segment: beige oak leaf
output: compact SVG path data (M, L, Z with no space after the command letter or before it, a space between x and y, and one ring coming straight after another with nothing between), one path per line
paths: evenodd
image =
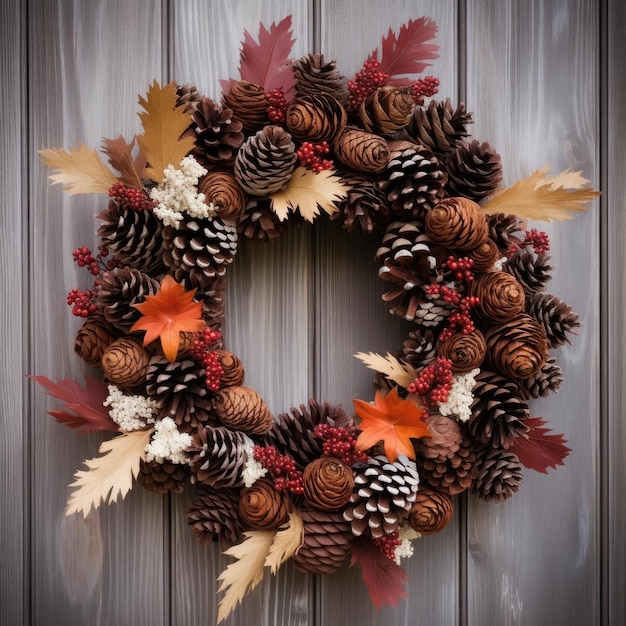
M265 566L269 567L272 574L276 574L281 565L295 554L302 543L304 528L301 516L296 512L289 513L289 520L287 524L279 529L275 537L265 561Z
M359 352L353 356L359 359L369 368L382 374L387 378L401 387L405 388L417 377L417 372L414 368L407 364L402 362L394 356L389 353L385 356L371 352L367 353Z

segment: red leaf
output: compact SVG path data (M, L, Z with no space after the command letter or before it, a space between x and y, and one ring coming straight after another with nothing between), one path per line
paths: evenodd
M557 465L563 465L565 459L572 450L565 445L567 442L562 434L549 434L550 430L543 427L546 422L542 417L524 419L524 424L529 427L529 431L523 436L517 437L509 450L515 453L524 466L546 474L549 466L555 469Z
M388 74L390 78L387 84L409 84L413 81L406 78L402 79L397 77L408 75L419 75L429 64L424 60L438 58L439 45L432 43L427 43L435 37L437 32L437 24L429 18L422 17L416 20L411 20L400 28L398 36L389 29L388 36L382 40L382 54L378 71ZM372 52L369 58L378 58L378 48Z
M43 376L27 376L44 387L49 395L63 401L66 410L52 410L48 412L59 422L71 428L80 429L80 435L102 430L118 431L118 426L110 417L108 411L103 405L108 395L107 386L102 382L89 376L85 376L86 384L84 388L78 382L70 379L61 379L57 378L55 382Z
M135 145L135 138L128 144L121 134L117 139L103 138L103 151L108 158L109 164L120 173L119 180L127 186L137 189L142 189L142 178L145 174L145 159L140 151L136 156L134 155Z
M409 579L407 572L393 561L386 557L378 547L368 540L358 540L353 542L352 549L351 566L358 564L361 569L363 580L367 587L372 601L377 611L382 605L389 606L396 606L400 600L406 598L407 594L403 584Z

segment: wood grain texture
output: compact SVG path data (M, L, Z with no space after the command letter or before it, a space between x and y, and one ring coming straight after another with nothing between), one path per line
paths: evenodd
M546 400L531 403L531 414L545 416L554 432L564 432L572 450L564 468L545 476L527 470L520 493L499 507L471 499L468 531L470 539L468 586L469 625L526 624L536 626L555 624L596 624L599 618L598 517L599 476L596 468L599 451L599 281L599 216L597 208L569 223L537 225L550 234L553 277L547 289L572 305L585 325L572 346L561 347L556 356L566 376L559 393ZM598 185L598 16L595 3L582 1L468 2L467 45L467 101L476 118L473 135L494 145L502 156L506 185L551 162L554 173L570 167L582 171Z

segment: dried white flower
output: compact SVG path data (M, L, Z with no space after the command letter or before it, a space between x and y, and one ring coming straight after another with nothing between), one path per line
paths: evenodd
M413 540L420 538L422 535L405 522L400 526L399 535L400 543L396 548L395 553L394 551L395 562L399 565L402 558L409 558L413 556L414 550L412 543Z
M503 267L507 260L507 258L505 257L501 257L495 261L491 268L491 270L496 271L503 271Z
M245 463L242 472L242 477L245 487L250 487L260 478L266 475L268 470L258 461L254 459L253 452L254 444L250 438L246 437L245 448L244 446Z
M191 445L192 441L191 435L178 431L176 424L171 417L166 417L155 424L155 431L150 442L145 449L147 462L155 461L162 464L166 459L176 464L184 464L190 462L184 451Z
M157 410L156 404L153 400L140 395L126 395L115 385L111 384L107 386L109 394L102 405L111 407L109 414L112 420L118 424L120 431L127 432L144 429L149 424L154 423L154 416Z
M469 420L471 416L471 406L473 399L473 389L475 385L475 378L481 370L477 368L470 372L463 374L457 374L453 375L453 381L449 392L447 401L438 405L439 414L446 416L452 416L464 422Z

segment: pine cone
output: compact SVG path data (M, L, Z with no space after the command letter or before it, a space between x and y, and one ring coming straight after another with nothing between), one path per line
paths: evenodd
M347 128L336 138L334 148L335 156L341 163L349 168L358 172L377 173L385 170L389 162L390 154L387 142L383 137L354 128Z
M520 246L525 238L524 230L526 226L525 221L515 215L511 214L496 213L487 216L490 237L496 244L500 252L503 256L507 256L512 248L516 248Z
M467 373L480 366L486 354L486 346L484 336L477 330L468 334L457 332L444 342L439 342L437 348L438 355L449 359L452 363L452 371L455 373Z
M409 514L408 521L412 528L422 535L427 535L440 532L447 525L451 519L453 514L453 504L451 499L447 494L425 487L418 490L417 497Z
M308 464L303 473L304 496L309 505L317 509L325 511L338 511L344 507L350 499L354 485L354 476L351 468L345 465L337 458L325 456L317 459Z
M428 429L431 435L415 442L415 449L422 458L431 460L441 463L454 458L458 452L463 441L463 436L458 422L454 419L450 417L437 414L432 414L427 418Z
M361 103L358 112L359 117L366 131L384 135L392 135L408 125L414 106L414 102L408 89L394 86L384 86L378 88Z
M525 302L525 293L523 288L509 273L498 271L488 271L474 279L470 284L469 295L479 297L479 305L473 309L480 318L489 322L498 323L506 321L516 316L524 310Z
M244 381L245 374L243 364L239 358L234 354L226 350L216 350L219 360L224 372L220 378L220 387L240 386Z
M519 249L508 260L503 269L515 277L525 290L526 294L531 295L544 290L547 282L552 279L549 273L554 268L549 265L550 256L543 254L537 254L527 249Z
M485 336L487 347L487 360L496 371L511 379L525 379L536 375L546 362L548 355L548 343L545 332L536 320L525 314L519 314L501 325L492 327L486 331Z
M285 113L285 125L292 136L302 143L306 141L317 143L325 141L332 145L335 138L344 131L347 119L347 114L344 108L337 99L328 94L319 93L295 98L287 105Z
M454 151L469 134L466 128L468 124L473 123L472 114L467 112L463 103L459 104L456 110L453 109L450 99L441 102L432 99L427 107L415 107L413 114L408 126L409 135L429 148L439 159L444 158Z
M147 462L141 460L137 480L143 487L158 494L177 493L183 493L185 486L185 482L189 474L189 467L185 464L176 464L167 460L161 463L155 461Z
M162 236L162 222L150 210L139 211L129 208L124 208L114 200L110 200L107 209L95 216L104 222L99 226L97 234L101 242L118 261L124 265L134 268L148 274L157 275L163 271L163 263L161 258Z
M224 220L235 221L243 214L247 204L247 198L242 188L240 187L232 173L227 171L211 171L200 182L199 191L205 195L205 200L207 204L214 204L217 216Z
M350 552L353 538L349 522L345 521L341 513L335 512L321 511L304 506L300 509L304 530L302 543L293 557L296 568L304 572L320 575L333 573L339 569Z
M267 196L281 189L289 182L297 164L296 148L290 134L281 127L275 125L265 127L253 136L248 138L239 151L235 162L234 171L235 177L243 189L252 195L259 196Z
M202 303L202 318L208 326L215 330L220 330L224 323L225 312L226 288L225 279L222 277L214 277L213 279L204 283L194 296L194 300L198 301ZM197 282L193 281L188 277L180 282L187 291L200 287Z
M477 202L494 193L500 186L502 179L502 168L500 155L486 142L481 144L476 140L462 143L455 151L450 154L445 163L448 175L446 190L449 196L465 197Z
M406 517L416 498L419 480L417 470L414 462L401 454L393 464L383 454L370 458L367 462L354 467L354 492L343 514L344 520L351 522L352 533L358 537L368 530L373 539L394 532Z
M176 361L172 363L160 356L154 356L150 361L146 378L146 387L147 395L156 402L160 418L170 416L182 432L193 432L208 422L213 423L215 419L211 409L211 400L205 384L205 370L191 360Z
M536 293L529 297L526 304L526 311L529 315L537 320L544 328L551 348L555 349L566 343L571 343L567 336L567 333L578 334L578 330L581 325L577 314L573 312L571 306L561 300L557 297L553 295L545 293Z
M346 197L339 203L339 210L333 217L343 217L343 225L350 233L358 227L366 234L371 234L375 231L383 231L391 218L390 211L385 195L379 187L370 179L365 176L357 175L342 176L342 181L349 187Z
M213 398L212 403L214 410L222 423L233 430L238 430L253 435L262 435L268 432L274 421L274 417L259 394L254 390L248 387L238 386L231 386L220 390Z
M430 150L423 145L404 141L389 141L390 158L386 170L381 176L378 182L379 187L385 192L388 202L398 218L402 219L410 217L423 218L426 212L442 199L447 176L440 163Z
M427 366L434 361L437 355L436 348L436 338L432 330L422 328L418 328L417 330L409 332L408 338L403 343L403 360L415 369L421 369Z
M249 239L256 239L260 241L269 241L280 236L285 232L287 221L281 222L277 216L271 209L271 200L264 198L254 198L249 202L245 212L238 222L238 232Z
M478 204L466 198L449 198L442 201L426 214L425 223L426 232L432 240L443 246L463 251L475 249L486 241L488 236L488 227L485 214Z
M176 93L177 97L176 106L184 106L184 112L191 115L198 107L202 101L203 98L196 86L191 85L187 83L183 85L177 85Z
M501 258L500 252L497 245L492 239L489 238L479 246L467 252L467 256L472 260L474 264L472 269L476 272L485 272L491 269L498 258Z
M241 519L238 512L239 490L231 489L225 489L215 490L205 486L198 486L197 495L191 502L187 514L187 521L201 544L206 545L219 538L223 544L236 544L240 539L243 531Z
M142 346L140 341L130 336L126 336L112 342L102 354L102 365L104 377L110 382L122 388L131 388L139 386L145 381L150 357L149 353Z
M535 375L523 380L517 380L516 382L520 390L521 396L527 399L532 398L547 397L550 392L557 392L564 378L561 368L557 365L556 360L553 356L549 356L542 368Z
M348 93L346 79L337 70L335 61L326 62L323 54L308 54L292 62L292 69L296 80L295 89L296 97L324 93L332 96L342 103L346 101Z
M193 153L198 162L208 169L212 169L216 166L227 167L233 165L236 154L244 139L242 121L235 117L231 108L221 107L210 98L204 97L198 104L193 114L193 128L195 135L195 147Z
M75 340L74 349L75 353L79 356L89 365L93 367L101 367L102 355L106 349L116 338L115 328L100 316L87 318L77 333Z
M480 454L477 460L478 474L472 485L471 491L486 501L502 502L517 492L522 482L523 474L521 465L517 456L511 452L500 449L485 448Z
M529 417L529 408L527 403L522 400L522 394L518 386L513 382L491 371L483 370L478 374L473 392L474 398L471 407L471 417L468 425L469 431L473 438L485 446L489 446L497 448L509 448L515 438L528 431L523 421Z
M239 513L245 524L256 530L269 530L276 529L287 521L291 506L288 493L274 489L273 482L269 479L260 478L252 485L241 490L239 505Z
M269 105L263 86L245 81L240 81L231 85L231 90L223 95L223 104L231 109L236 117L243 123L244 131L248 134L254 134L265 126L268 122L267 110Z
M216 276L224 276L228 265L232 262L237 251L238 233L234 223L217 217L209 219L201 219L186 217L180 223L178 229L167 225L163 231L163 259L177 281L182 283L186 278L195 286L202 288L213 281Z

